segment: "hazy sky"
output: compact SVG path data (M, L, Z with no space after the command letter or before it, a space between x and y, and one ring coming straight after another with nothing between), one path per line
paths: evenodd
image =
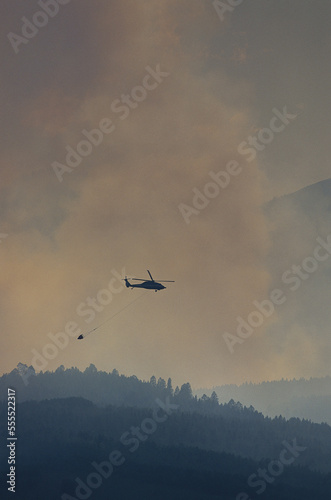
M11 371L19 362L33 365L36 351L46 358L34 367L50 371L61 365L83 369L91 363L108 372L115 368L127 375L172 377L175 383L191 382L195 387L286 378L330 375L329 288L331 262L326 251L319 251L320 261L308 278L300 278L299 286L281 281L284 272L313 254L318 236L325 240L331 232L326 201L315 190L308 206L320 208L315 214L297 207L286 197L271 217L263 208L268 201L330 177L329 147L331 6L329 0L245 0L235 8L224 9L225 0L216 5L210 0L62 0L61 6L50 0L12 0L1 3L1 139L0 256L2 264L0 279L1 372ZM235 335L239 316L245 319L278 286L286 300L231 353L224 339L225 332ZM148 268L156 279L176 280L160 293L126 289L118 275L146 278ZM50 339L73 321L84 333L109 319L113 318L82 341L62 334L63 350ZM212 177L225 170L218 178L223 187L216 188ZM210 199L197 196L205 191Z

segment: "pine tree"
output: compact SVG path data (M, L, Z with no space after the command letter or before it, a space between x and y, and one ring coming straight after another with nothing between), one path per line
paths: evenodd
M219 404L219 400L216 392L214 390L211 395L211 400L212 404L216 406L217 405Z
M160 377L157 382L157 388L162 391L166 389L166 383L164 379Z
M172 381L171 378L168 378L167 386L167 390L170 395L173 396L174 393L172 385Z

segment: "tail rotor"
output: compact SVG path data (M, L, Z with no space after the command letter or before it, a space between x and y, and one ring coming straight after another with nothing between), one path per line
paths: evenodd
M124 277L126 278L122 280L125 281L125 284L128 289L130 286L131 286L127 278L127 276Z

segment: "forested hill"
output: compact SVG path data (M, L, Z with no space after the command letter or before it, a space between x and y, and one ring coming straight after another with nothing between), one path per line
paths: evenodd
M185 405L176 398L163 397L155 400L150 408L124 407L115 407L111 405L101 408L82 398L70 398L39 401L29 401L19 404L17 426L21 444L29 436L37 434L46 450L51 435L56 439L72 439L75 435L79 441L79 436L90 436L89 440L97 442L109 439L116 439L124 432L146 419L152 420L156 410L161 414L163 408L169 408L165 425L158 425L159 432L152 432L151 440L161 446L175 446L179 444L217 452L224 452L256 460L279 456L284 440L290 444L297 443L299 448L304 447L304 451L297 454L296 465L304 465L325 473L331 473L331 427L326 424L315 424L297 419L286 420L282 418L271 419L234 403L218 406L218 411L213 414L185 410ZM6 402L0 404L1 416L6 414ZM35 446L42 446L36 442ZM202 401L200 407L204 407ZM148 428L146 434L150 434ZM134 446L134 440L130 442Z
M150 381L140 381L134 376L128 377L121 375L115 370L111 373L99 371L92 364L83 373L76 368L66 369L60 367L55 372L35 373L29 376L26 385L22 376L28 369L20 364L18 368L0 378L1 400L7 400L7 387L15 388L18 404L21 409L23 402L47 400L69 398L83 398L90 402L80 419L86 419L86 415L91 411L95 419L106 407L119 408L127 407L140 408L144 411L157 407L157 401L169 401L178 406L178 411L172 421L177 422L177 415L188 414L192 417L181 417L165 444L174 444L179 441L188 445L197 446L216 451L223 451L257 459L273 456L277 453L277 449L284 439L296 439L310 450L306 457L312 454L314 458L311 463L320 470L331 472L331 427L325 424L317 424L294 417L288 421L281 416L273 419L264 416L251 406L247 407L232 399L228 403L220 404L215 391L209 396L204 395L200 398L193 396L190 384L186 383L174 390L170 379L166 382L161 378L151 377ZM68 428L75 420L74 416L68 423ZM48 406L39 405L40 411ZM193 418L192 414L200 415ZM195 425L198 420L200 425Z
M183 384L181 388L173 388L170 377L167 382L161 378L157 380L153 375L149 381L141 381L135 376L120 375L116 369L109 373L99 370L92 364L82 372L74 367L66 370L62 365L54 372L35 372L34 368L19 363L17 368L8 374L3 375L0 379L0 400L7 399L7 387L14 387L17 392L17 400L21 402L29 400L37 400L72 397L82 397L100 406L111 404L117 406L127 405L127 406L150 407L156 397L160 397L176 395L180 400L184 399L188 401L192 398L192 392L190 384Z
M77 495L77 479L91 486L90 491L97 500L106 500L110 498L144 500L213 500L256 499L258 494L266 490L265 498L269 500L308 500L331 497L331 459L330 455L331 429L327 426L297 421L271 420L252 414L250 419L240 417L241 410L236 407L228 408L228 418L180 411L180 407L158 404L158 410L127 407L99 407L79 397L53 400L23 402L19 406L17 425L17 459L19 478L18 487L15 497L19 500L73 500L90 497L88 490L85 496ZM113 470L104 464L114 452L116 457ZM7 408L3 401L0 405L0 418L5 420ZM265 471L267 480L257 479L259 471ZM1 475L5 474L6 466L1 463Z
M331 427L326 424L317 424L303 420L265 417L251 406L247 407L233 400L221 405L214 391L210 396L194 397L189 382L173 389L171 381L152 377L150 381L140 381L135 376L125 377L115 370L111 373L100 372L92 365L83 372L76 368L66 369L61 367L54 372L36 373L31 369L26 379L28 367L21 365L16 369L0 378L0 421L5 422L7 417L7 387L15 389L17 397L16 406L17 464L19 479L15 499L20 500L75 500L82 497L82 489L77 490L77 478L85 483L84 498L92 497L101 500L112 498L143 500L220 500L254 500L265 488L267 500L308 500L331 497ZM111 477L99 466L114 459ZM5 479L8 466L1 458L0 474ZM91 479L93 473L100 484L96 487ZM0 436L5 441L6 431L3 425ZM111 465L104 465L108 471Z
M296 417L308 419L318 423L325 422L331 425L331 377L327 376L322 378L317 378L293 380L284 380L258 383L260 384L247 383L240 385L231 385L217 386L210 389L204 388L196 390L195 393L199 398L204 394L210 396L213 391L216 392L220 402L227 402L231 399L239 401L244 405L253 405L255 409L270 417L281 415L286 418Z

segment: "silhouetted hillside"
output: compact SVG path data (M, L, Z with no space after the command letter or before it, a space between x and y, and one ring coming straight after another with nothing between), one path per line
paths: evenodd
M37 373L20 363L16 369L0 378L0 421L5 423L7 412L7 388L15 388L17 397L17 492L15 496L18 500L72 500L92 497L100 500L112 498L153 500L194 499L198 500L236 499L241 492L247 493L247 500L266 490L268 500L300 500L329 497L331 490L331 428L325 424L316 424L298 419L270 418L233 400L221 405L215 391L209 396L193 396L191 386L187 383L173 389L171 381L157 380L153 376L148 382L121 375L114 369L112 373L100 372L92 365L83 372L75 368L65 370L62 366L54 372ZM3 452L1 460L1 473L4 480L8 471L7 456ZM4 442L8 432L3 428L1 437Z
M173 388L171 380L166 381L161 378L157 380L152 376L149 382L138 380L136 376L127 377L118 373L115 369L110 373L98 371L94 365L90 365L83 373L76 368L66 369L61 366L55 372L35 373L34 368L20 364L13 371L0 377L0 400L6 399L8 385L16 388L18 402L68 397L83 397L100 406L111 404L117 406L125 405L130 406L149 407L156 397L171 396L175 394L181 399L185 408L207 413L219 411L215 402L227 403L232 399L248 407L252 406L267 416L273 417L281 415L286 418L304 418L319 423L325 422L331 424L331 377L266 382L258 384L246 383L239 386L233 385L216 386L211 389L199 389L194 392L199 397L193 400L190 384L183 384L181 388ZM209 399L214 391L214 398ZM198 398L202 399L198 405Z
M123 405L149 407L152 401L157 397L162 397L166 395L172 396L175 392L170 379L166 382L161 377L157 380L153 376L148 382L139 380L136 376L127 377L119 374L115 368L111 373L99 371L91 364L83 373L76 368L64 369L63 365L54 372L42 372L36 373L33 368L20 363L11 373L0 376L0 400L7 399L7 386L13 386L17 390L17 401L38 400L69 397L80 397L85 398L100 406L112 404L119 406ZM185 397L187 388L185 383L181 391L177 387L177 395Z
M308 214L320 216L331 210L331 179L327 179L308 186L290 194L275 198L266 204L265 209L268 215L272 216L274 212L278 210L278 208L290 201L293 206L300 210L302 210ZM315 203L317 199L319 203Z
M187 499L235 499L240 492L246 492L253 500L260 489L265 489L268 500L302 500L329 497L331 476L307 470L306 465L314 467L330 461L331 430L328 426L281 419L269 420L253 411L248 419L242 415L243 409L234 404L225 406L229 417L183 412L165 401L154 404L154 409L99 407L81 398L69 398L37 402L33 401L21 403L18 408L17 433L18 440L17 463L19 473L18 490L15 496L18 500L75 499L78 484L84 484L86 495L89 499L88 488L95 499ZM257 480L258 470L268 471L270 481ZM0 403L0 417L3 422L7 409L6 403ZM257 459L240 457L233 454L261 456ZM1 461L1 473L4 478L7 465ZM111 455L114 461L112 468L105 466ZM93 472L98 485L91 478Z
M159 444L166 445L175 445L179 443L214 451L231 453L256 460L268 457L276 456L283 440L297 439L301 446L305 446L309 451L298 458L298 462L325 472L331 471L331 429L327 424L320 425L294 418L287 421L282 417L271 419L254 410L252 406L246 407L232 399L226 404L220 404L215 391L209 397L204 395L199 399L193 395L189 382L173 391L170 379L166 382L160 378L157 382L153 376L149 382L141 382L135 377L120 376L115 370L111 373L100 372L92 365L82 373L76 368L65 370L61 367L53 373L48 372L35 374L29 378L29 385L24 385L23 380L17 369L1 377L0 384L2 399L6 399L7 387L15 387L17 394L18 406L21 410L24 401L27 415L22 425L26 427L28 437L34 430L37 422L41 419L39 432L42 441L46 447L48 432L42 437L42 429L52 422L54 427L69 435L75 432L77 420L86 433L91 426L101 432L107 433L115 438L115 429L119 434L122 427L115 427L119 424L127 427L134 424L126 420L133 408L138 420L143 418L142 413L157 407L156 401L172 401L179 409L171 420L172 431L161 440L162 433L158 434ZM29 408L33 411L37 407L30 400L41 401L46 398L63 397L71 398L72 396L89 398L90 403L86 402L83 410L68 418L65 413L75 410L61 399L58 407L52 402L53 413L49 413L46 401L40 402L38 413L30 421ZM116 412L121 412L121 419L116 420ZM260 385L268 391L269 383ZM109 434L109 425L110 421L113 434ZM249 383L244 388L249 393ZM110 412L105 420L106 410ZM282 400L278 393L277 401ZM45 418L40 417L45 411Z
M220 402L227 402L231 399L239 401L244 405L252 405L259 411L268 416L273 417L280 415L286 418L297 417L311 420L318 423L326 422L331 425L331 377L326 377L322 378L312 378L309 380L302 379L298 380L286 380L267 382L263 382L259 384L246 383L239 386L233 385L216 386L211 389L199 389L194 392L200 398L204 393L209 397L214 390L217 394Z

